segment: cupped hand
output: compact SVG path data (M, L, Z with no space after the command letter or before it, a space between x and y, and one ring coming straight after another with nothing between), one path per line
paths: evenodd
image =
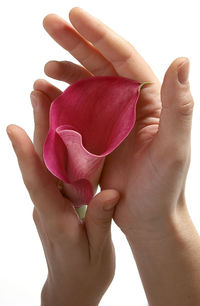
M33 217L43 246L48 268L48 276L42 291L42 306L63 306L67 305L82 306L93 306L98 304L113 278L115 267L115 257L113 245L111 239L110 226L114 208L119 199L119 193L114 190L104 190L91 200L85 219L79 219L75 209L70 201L62 195L57 186L57 181L48 171L38 151L44 140L42 133L39 134L35 133L34 142L34 146L24 130L19 127L14 125L9 125L7 131L18 159L19 166L26 186L34 205ZM40 93L38 100L35 100L35 114L37 111L36 103L43 102L38 109L47 108L51 105L47 97ZM41 124L47 124L46 123L41 119Z
M178 58L171 64L166 73L162 86L150 67L132 45L114 32L101 22L80 8L73 8L69 15L71 25L57 15L51 14L44 18L44 27L54 40L73 55L73 57L79 61L81 66L67 61L60 62L52 61L45 65L45 71L47 75L55 79L69 83L94 75L118 75L142 82L153 82L142 88L136 111L136 122L134 128L122 144L112 153L106 159L100 181L101 189L113 188L119 191L121 195L119 203L115 211L114 220L124 233L140 230L141 226L148 229L149 224L162 222L174 215L185 207L184 187L190 161L190 138L193 104L193 100L190 92L188 80L189 60L185 58ZM34 85L34 91L32 95L42 92L52 100L62 92L45 80L37 80ZM47 134L47 129L42 131Z

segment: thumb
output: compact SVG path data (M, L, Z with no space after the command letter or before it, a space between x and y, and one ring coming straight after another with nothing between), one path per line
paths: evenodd
M98 252L102 246L105 240L111 238L111 222L115 207L118 202L120 197L119 192L115 190L108 189L102 191L95 196L91 201L88 206L85 218L85 223L87 231L89 241L90 245L95 252Z
M194 102L192 96L190 92L190 88L188 80L189 72L189 60L183 57L177 59L171 64L166 73L164 79L161 90L161 95L162 107L159 128L158 132L154 139L153 144L155 148L154 152L160 153L161 151L165 154L168 153L181 159L187 153L190 148L190 139L192 120L192 115Z

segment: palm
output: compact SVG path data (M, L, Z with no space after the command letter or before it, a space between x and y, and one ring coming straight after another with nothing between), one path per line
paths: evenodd
M138 210L137 203L141 203L139 197L142 186L147 186L152 180L154 175L156 175L152 167L151 160L149 157L149 148L154 136L158 131L161 104L158 98L158 93L156 89L154 91L153 85L147 85L151 87L143 88L137 106L136 124L128 136L120 146L106 158L106 159L100 181L101 189L113 188L117 190L121 193L121 200L116 209L115 218L116 223L121 227L121 223L124 224L123 220L124 216L126 219L133 209L135 214L140 213ZM151 96L151 100L149 100L149 90L153 91ZM132 199L131 203L135 203L129 207L130 199Z

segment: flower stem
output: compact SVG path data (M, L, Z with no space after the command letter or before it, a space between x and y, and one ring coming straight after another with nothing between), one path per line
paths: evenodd
M80 219L83 219L85 216L87 208L87 205L82 205L81 207L77 208L75 208L76 211Z

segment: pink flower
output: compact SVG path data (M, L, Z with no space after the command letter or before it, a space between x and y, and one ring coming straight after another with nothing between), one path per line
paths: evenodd
M88 204L94 195L96 190L106 156L119 146L128 135L133 127L136 119L136 105L142 84L136 81L116 76L98 76L78 81L67 88L52 104L50 110L50 128L44 146L44 160L47 167L51 173L64 182L64 190L67 196L73 203L76 208L84 204Z

